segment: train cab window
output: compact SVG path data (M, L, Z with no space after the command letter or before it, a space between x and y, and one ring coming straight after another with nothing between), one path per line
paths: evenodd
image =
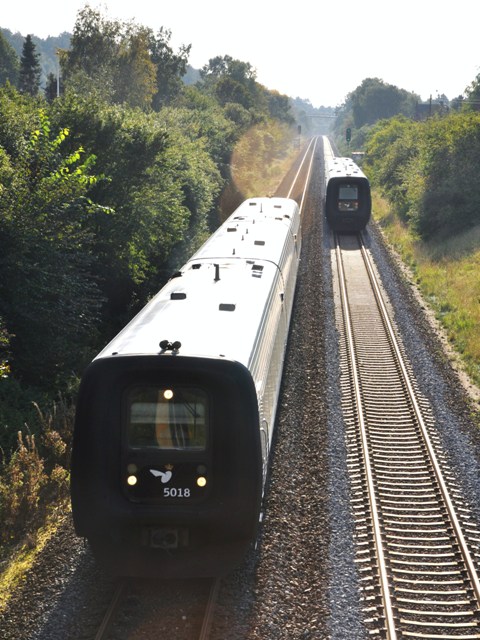
M154 448L162 450L176 450L201 451L206 449L209 407L207 394L204 390L197 388L175 387L164 388L150 386L133 388L127 391L127 438L129 446L133 448Z
M338 198L338 211L354 211L358 210L359 204L358 185L345 183L339 185Z

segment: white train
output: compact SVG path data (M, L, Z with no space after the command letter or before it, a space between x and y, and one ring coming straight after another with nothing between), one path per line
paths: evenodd
M174 577L220 575L230 571L244 554L255 535L266 477L301 248L300 211L295 200L280 198L255 198L245 201L150 302L91 363L82 380L77 409L72 460L72 507L76 533L89 539L96 556L117 574Z

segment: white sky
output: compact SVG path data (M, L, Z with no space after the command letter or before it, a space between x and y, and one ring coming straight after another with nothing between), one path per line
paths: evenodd
M394 3L387 0L331 0L327 1L298 0L285 5L277 0L239 0L239 4L226 0L108 0L102 3L92 0L88 4L109 18L124 21L132 19L157 31L161 26L171 30L174 51L182 44L192 44L189 63L199 69L213 57L227 55L251 64L257 70L257 80L267 87L293 97L309 99L314 106L336 106L367 77L374 77L420 95L423 101L442 93L451 99L463 93L480 71L477 5L471 0L458 0L444 3L438 0L404 0ZM86 0L3 0L0 12L0 26L25 35L31 33L43 38L73 31L78 10L85 6Z

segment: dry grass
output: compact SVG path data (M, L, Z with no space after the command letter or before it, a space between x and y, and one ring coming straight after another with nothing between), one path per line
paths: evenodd
M389 212L387 204L380 197L374 196L374 218L378 221L389 241L413 271L422 294L435 313L436 317L444 328L452 346L459 355L466 371L478 387L480 384L480 226L461 234L445 239L439 239L424 243L414 236L405 224Z

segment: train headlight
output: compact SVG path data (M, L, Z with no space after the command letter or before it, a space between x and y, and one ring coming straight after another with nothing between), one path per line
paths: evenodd
M138 480L136 476L134 475L129 475L127 478L127 484L130 486L135 486Z
M202 476L199 476L197 479L197 485L202 488L206 486L207 482L207 481L206 477Z
M167 400L171 400L173 397L173 391L170 389L166 389L163 394L165 399Z

